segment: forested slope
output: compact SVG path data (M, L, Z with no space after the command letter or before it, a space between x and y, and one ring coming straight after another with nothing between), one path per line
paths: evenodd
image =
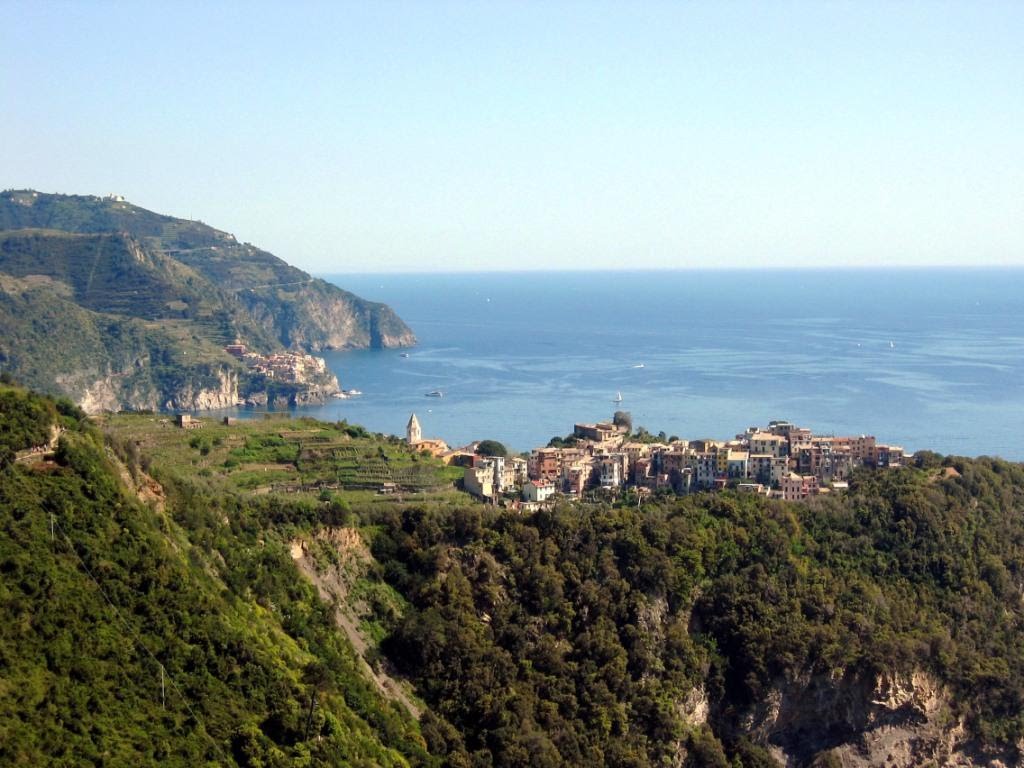
M363 487L318 486L318 478L353 478L351 461L434 465L347 424L272 423L196 436L142 416L109 419L103 434L71 406L5 387L0 398L0 763L318 765L588 766L1017 766L1024 741L1024 468L998 460L917 455L915 468L856 473L849 492L796 505L729 493L565 505L521 517L433 487L385 498ZM312 489L277 494L256 483L270 468ZM53 424L64 428L52 459L18 454L54 437ZM338 606L322 602L308 577L333 594ZM381 695L381 680L403 687L401 697Z
M895 764L913 765L957 759L969 764L1015 764L1024 730L1024 660L1022 590L1024 567L1024 470L1001 461L949 459L944 467L858 474L850 494L802 505L771 503L753 496L707 495L615 507L568 507L523 518L415 507L385 520L374 549L394 586L415 604L384 647L419 684L425 700L461 732L457 743L502 765L658 765L685 760L724 765L724 755L745 765L771 764L768 756L797 765L840 759L847 765L870 764L891 755Z
M431 764L416 726L399 706L382 700L358 669L354 651L333 629L329 609L293 568L285 545L274 536L244 535L265 525L258 511L231 510L233 524L241 527L227 558L216 557L216 548L195 546L176 518L202 529L199 519L210 511L203 499L183 496L168 500L172 515L141 503L130 491L131 475L116 466L101 437L68 403L59 415L52 402L13 389L0 391L0 430L9 444L0 477L0 765L348 765L359 766ZM52 459L14 463L11 452L33 445L58 420L66 430Z

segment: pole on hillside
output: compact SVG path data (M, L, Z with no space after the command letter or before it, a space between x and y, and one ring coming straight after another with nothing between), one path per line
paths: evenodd
M162 708L166 710L165 692L165 688L164 669L162 663L160 666L160 676L161 696L161 700Z
M307 741L309 737L309 731L312 724L317 694L315 688L311 695L310 709L305 730L304 741Z

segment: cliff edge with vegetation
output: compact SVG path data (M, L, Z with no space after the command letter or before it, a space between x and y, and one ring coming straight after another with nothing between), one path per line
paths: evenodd
M320 400L338 389L330 375L298 387L253 376L223 349L238 340L262 354L408 346L417 341L408 327L385 305L364 300L289 265L273 255L200 222L156 214L114 197L73 196L9 190L0 194L0 368L32 387L74 399L88 410L217 408L248 399L294 403Z

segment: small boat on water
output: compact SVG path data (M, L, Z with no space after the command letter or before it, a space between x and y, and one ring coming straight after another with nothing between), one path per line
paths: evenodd
M632 368L637 369L641 369L645 368L645 364L644 363L640 363L632 366Z
M430 397L434 397L439 398L443 397L443 392L439 390L434 390L425 394L425 396Z
M620 403L624 400L622 396L621 391L617 391L616 397L613 401L613 403Z
M363 394L361 390L355 389L349 389L347 390L342 390L342 393L347 397L351 397L358 396Z
M400 357L403 358L409 358L409 353L403 352L404 353L400 353Z

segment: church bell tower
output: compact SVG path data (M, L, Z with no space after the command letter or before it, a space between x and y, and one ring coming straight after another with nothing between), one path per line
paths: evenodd
M422 435L421 428L415 413L412 413L407 425L407 442L411 445L422 441Z

